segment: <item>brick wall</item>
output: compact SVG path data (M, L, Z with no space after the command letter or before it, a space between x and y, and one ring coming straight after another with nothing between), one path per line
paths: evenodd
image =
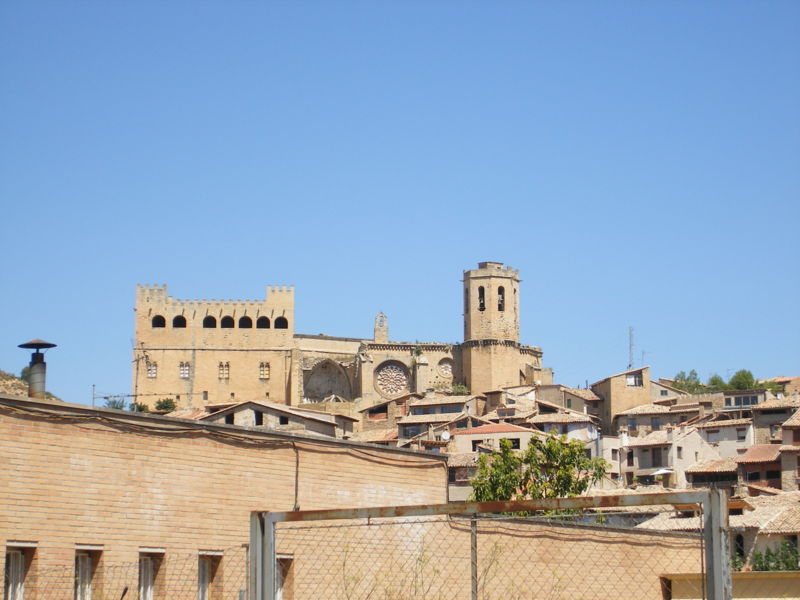
M76 545L99 548L99 558L106 571L103 597L119 598L124 585L133 586L127 597L135 597L138 573L134 569L124 578L111 577L111 566L136 565L142 548L163 550L156 587L166 598L187 595L168 591L180 563L181 581L196 587L196 558L200 551L223 551L219 572L234 577L225 566L235 553L240 581L244 562L241 547L249 541L249 517L252 510L291 510L296 504L302 509L446 502L447 472L443 458L308 437L253 433L231 426L202 425L189 422L80 407L0 398L0 454L5 458L0 477L0 561L15 544L35 542L33 566L26 581L26 599L71 597ZM56 593L51 580L45 593L42 574L57 572L64 584Z

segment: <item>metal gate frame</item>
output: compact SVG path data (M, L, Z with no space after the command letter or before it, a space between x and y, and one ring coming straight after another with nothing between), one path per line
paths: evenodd
M255 511L251 514L250 549L250 600L275 600L278 568L275 537L277 522L305 522L325 520L381 518L452 515L477 517L482 514L533 511L552 511L610 507L629 507L665 504L684 505L700 505L703 517L703 536L705 575L705 597L709 600L730 600L732 596L732 584L729 557L727 494L722 489L580 497L498 502L457 502L444 504L279 512ZM476 521L472 520L472 571L471 598L477 600L478 585L476 531Z

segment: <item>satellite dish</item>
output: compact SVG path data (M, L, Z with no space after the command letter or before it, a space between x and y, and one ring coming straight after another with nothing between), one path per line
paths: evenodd
M441 437L442 440L447 441L451 438L451 436L450 432L445 430L445 431L442 432Z

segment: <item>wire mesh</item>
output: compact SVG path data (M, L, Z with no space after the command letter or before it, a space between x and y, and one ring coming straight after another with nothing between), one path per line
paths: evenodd
M642 526L652 514L642 512L616 513L573 511L569 513L532 516L482 515L476 519L443 516L315 522L282 522L276 524L276 544L280 566L277 597L283 600L446 600L451 599L498 600L617 599L623 597L662 600L669 584L660 577L664 574L701 575L681 583L698 598L703 598L702 534L696 527L681 531L652 530Z

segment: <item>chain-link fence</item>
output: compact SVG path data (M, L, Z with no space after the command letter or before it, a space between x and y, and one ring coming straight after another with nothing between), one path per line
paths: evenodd
M16 589L20 597L47 600L245 600L248 596L248 562L247 547L240 545L222 550L188 554L173 554L169 552L141 552L136 560L124 562L108 562L101 552L76 552L75 563L54 568L35 568L35 564L27 570L24 586ZM7 569L6 573L5 598L11 597Z
M709 509L703 493L657 494L625 497L625 507L612 509L602 505L618 503L618 496L511 503L472 503L343 511L310 511L278 514L258 513L254 519L252 544L257 553L254 598L289 600L509 600L606 599L631 598L660 600L670 595L671 576L685 574L680 585L695 598L722 598L713 589L715 585L706 572L706 563L723 570L724 539L711 542L719 548L709 549L710 520L704 515L693 530L673 531L649 529L645 526L655 511L672 510L676 515L693 514Z

